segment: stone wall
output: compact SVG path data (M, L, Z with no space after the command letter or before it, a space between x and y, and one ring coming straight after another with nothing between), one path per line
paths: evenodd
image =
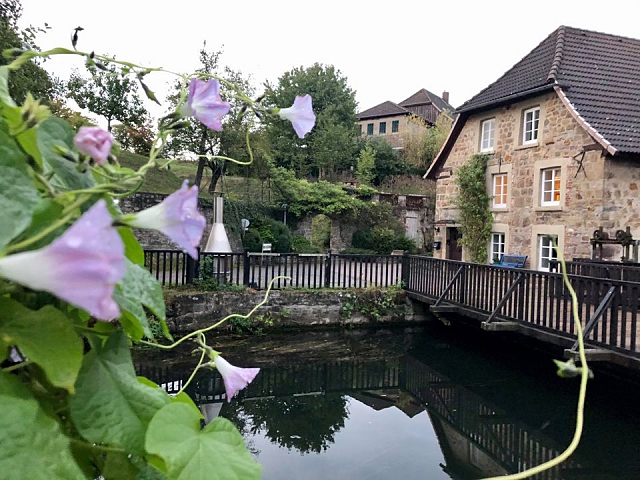
M640 234L640 220L638 186L640 182L640 169L638 163L605 157L600 150L587 151L581 161L583 147L596 143L574 119L554 92L480 114L473 115L468 118L444 164L435 173L437 181L435 219L437 229L434 240L442 242L443 248L435 253L438 257L446 256L447 226L455 225L458 214L454 204L457 188L454 180L456 170L474 154L479 153L481 121L495 117L495 147L488 164L487 187L491 196L491 174L501 172L509 173L507 208L493 209L494 230L505 233L506 239L505 253L528 255L530 268L537 268L537 240L539 235L553 234L558 236L558 242L566 258L590 256L591 247L589 240L600 225L610 232L630 226L635 237ZM540 170L553 167L561 168L561 189L560 206L540 207ZM522 111L540 105L540 127L538 141L535 145L520 145ZM611 259L619 260L620 248L610 247L604 253Z
M408 194L404 195L384 193L378 193L373 196L372 200L377 201L391 203L393 214L405 225L407 237L414 240L417 246L424 251L431 251L433 239L434 209L433 198L426 195Z
M267 304L261 307L252 318L252 325L265 329L319 327L336 327L346 325L369 325L425 321L427 318L420 304L414 304L401 292L397 294L393 313L374 320L356 311L347 316L342 315L343 308L354 303L354 295L373 295L372 290L364 293L344 292L310 292L276 291L270 293ZM248 292L215 292L179 295L167 299L167 320L172 333L180 335L211 325L224 317L233 313L246 314L264 298L264 293L246 291Z

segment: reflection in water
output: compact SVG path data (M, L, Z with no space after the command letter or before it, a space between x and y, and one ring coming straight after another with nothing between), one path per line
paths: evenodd
M326 450L334 441L334 435L343 428L348 414L346 396L334 393L320 394L311 395L268 398L248 400L238 406L225 409L222 414L229 419L238 427L245 437L256 435L260 432L275 444L288 449L294 449L302 453L314 452L319 453Z
M215 371L201 376L186 390L200 405L207 422L220 415L228 418L236 425L264 468L264 479L360 479L439 479L471 479L517 472L555 457L570 441L574 419L576 384L539 371L545 358L521 358L518 351L505 350L499 354L489 345L479 349L477 339L470 344L456 338L443 338L440 331L414 335L408 343L407 334L348 337L336 332L313 342L333 346L328 359L317 353L304 361L310 343L301 341L299 350L292 349L291 337L280 337L288 353L267 359L254 349L239 349L232 354L246 365L263 367L255 382L227 405L222 381ZM588 406L587 427L581 449L560 467L535 477L541 479L640 479L640 469L635 453L640 441L634 413L632 425L625 416L626 404L612 405L611 387L604 381L608 401L602 406L596 382L590 392L593 400ZM138 359L138 371L174 392L190 372L174 365L159 369L141 355ZM628 398L638 399L637 391L626 391Z

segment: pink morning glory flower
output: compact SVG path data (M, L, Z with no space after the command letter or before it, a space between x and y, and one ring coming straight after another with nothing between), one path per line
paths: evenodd
M197 247L200 242L206 222L205 217L197 210L198 196L198 189L195 185L188 189L188 180L185 180L181 189L168 196L159 204L128 217L121 219L126 223L134 227L158 230L163 233L195 259L197 255Z
M81 152L92 157L97 164L101 166L105 164L114 142L114 138L110 132L104 130L99 127L92 127L82 126L74 137L74 143L77 149Z
M316 118L312 108L312 97L308 94L301 96L296 96L292 107L279 109L278 113L281 118L288 120L292 123L294 129L299 138L302 138L311 131L315 123Z
M116 229L112 225L112 219L104 200L99 200L59 237L50 244L41 249L13 254L0 259L0 275L6 278L35 290L45 291L53 294L69 303L84 309L98 319L107 321L120 317L120 311L112 297L115 286L124 275L126 269L123 243Z
M219 93L219 81L216 79L211 79L207 81L192 78L189 85L189 90L187 102L183 107L181 113L185 116L193 116L209 128L218 131L222 130L222 117L228 113L230 108L230 104L222 99Z
M251 383L259 372L261 368L243 368L234 366L228 362L219 355L216 355L214 362L216 367L223 378L228 403L240 390L241 390Z

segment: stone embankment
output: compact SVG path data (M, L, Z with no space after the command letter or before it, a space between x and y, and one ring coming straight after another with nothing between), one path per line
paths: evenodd
M360 291L328 291L318 292L276 291L270 293L267 303L259 308L249 320L235 319L226 323L225 331L239 325L246 330L256 329L269 330L293 328L357 326L368 326L390 324L415 323L427 320L425 312L420 309L420 304L415 304L401 291L367 290ZM211 325L230 314L247 314L256 305L264 299L264 292L245 291L247 292L211 292L173 295L167 296L167 320L172 333L180 335Z

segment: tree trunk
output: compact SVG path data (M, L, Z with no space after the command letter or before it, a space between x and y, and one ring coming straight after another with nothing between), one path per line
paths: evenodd
M194 184L200 189L202 179L205 165L207 160L204 156L206 153L206 147L207 131L203 129L199 148L198 153L200 156L198 160L198 165L195 179Z
M212 172L212 176L211 181L209 187L209 192L212 196L215 193L217 184L223 173L223 167L224 163L221 165L210 165Z

